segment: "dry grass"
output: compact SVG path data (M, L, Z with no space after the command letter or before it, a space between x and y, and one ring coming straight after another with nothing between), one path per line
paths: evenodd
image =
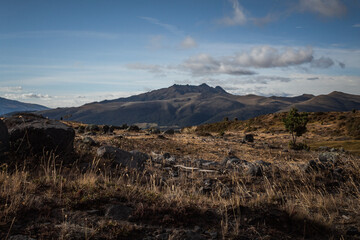
M205 173L193 171L182 171L166 164L149 160L143 172L111 167L105 160L94 157L95 147L84 146L81 142L82 136L77 136L76 147L76 161L72 164L65 164L52 154L48 154L39 159L17 160L17 164L13 164L15 159L1 166L0 177L0 238L5 239L12 235L21 234L40 239L139 239L149 236L153 239L162 234L169 239L186 239L187 230L196 235L195 225L201 229L200 234L207 238L212 236L216 239L302 239L352 239L346 233L350 226L360 228L360 160L358 156L347 153L341 153L338 165L321 171L305 172L302 165L317 158L318 152L283 151L289 139L286 133L275 134L257 126L254 143L244 144L240 143L246 129L240 130L226 130L224 136L220 137L215 134L203 136L193 133L169 135L164 139L141 132L136 134L118 130L115 135L122 135L122 138L99 134L93 138L100 143L112 144L126 150L138 150L148 153L154 152L160 154L167 152L176 157L180 163L194 167L194 160L199 158L219 162L227 155L229 150L240 158L249 161L262 160L273 163L271 167L264 169L264 175L256 177L249 175L243 169L218 167L220 171L213 173ZM131 215L121 220L113 219L106 214L109 205L121 205L131 209ZM201 191L203 185L211 180L212 185L210 191ZM303 140L308 141L316 137L312 130ZM334 168L341 168L344 172L339 176L333 173ZM323 136L317 136L321 140L331 138L331 134ZM86 171L81 167L86 164ZM322 127L313 125L314 129ZM172 175L176 170L178 175Z

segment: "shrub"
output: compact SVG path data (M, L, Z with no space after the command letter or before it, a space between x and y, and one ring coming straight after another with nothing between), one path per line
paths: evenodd
M306 113L302 113L300 114L296 108L292 108L288 114L286 118L283 119L284 124L287 131L291 133L292 139L292 143L295 147L296 145L296 139L304 134L307 130L306 126L309 120L308 118L308 114Z
M304 150L309 151L310 149L310 147L305 143L293 143L291 140L289 143L289 148L295 150Z

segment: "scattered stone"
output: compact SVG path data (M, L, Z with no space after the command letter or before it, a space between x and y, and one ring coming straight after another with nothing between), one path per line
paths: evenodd
M98 144L94 141L96 140L94 140L90 137L87 136L83 138L82 141L83 143L91 146L95 146Z
M171 157L170 153L166 152L168 153L164 153L163 156L166 160L167 159Z
M27 114L18 114L4 120L10 136L10 144L11 148L19 153L27 154L42 155L46 151L51 151L63 156L69 154L73 151L73 146L75 131L70 127L56 120L50 120L38 115L26 113Z
M264 160L259 160L255 161L256 164L267 167L271 166L271 163L263 161Z
M91 124L86 126L86 130L92 132L96 132L100 130L101 129L97 126L99 125Z
M318 157L320 161L320 162L324 163L328 163L335 164L337 161L339 157L339 154L334 152L323 152L325 153L320 153Z
M150 134L160 134L161 133L159 129L155 128L150 128L149 131Z
M169 129L165 131L164 134L173 135L175 133L174 129Z
M4 121L0 120L0 157L5 151L6 153L9 149L9 137L8 130L6 126L3 122Z
M254 177L258 177L263 176L263 170L261 166L254 164L247 164L245 165L246 169L246 174Z
M140 128L139 127L135 125L132 125L128 127L127 130L128 131L132 131L136 132L140 131Z
M148 158L146 154L136 151L128 152L118 148L111 146L102 146L97 149L97 156L103 158L112 160L115 164L118 164L123 166L140 170L142 170L145 162Z
M111 128L107 125L104 125L102 128L104 134L108 133L110 129Z
M114 220L120 221L127 220L131 215L133 211L133 209L132 208L125 205L110 205L110 206L106 208L105 215L105 216L113 219Z
M244 141L247 142L254 142L254 135L252 134L246 134L244 138Z

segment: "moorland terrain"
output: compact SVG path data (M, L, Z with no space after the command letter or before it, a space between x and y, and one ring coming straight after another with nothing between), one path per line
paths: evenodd
M254 239L360 239L360 111L310 113L307 133L297 140L310 146L310 151L288 149L290 135L286 131L282 122L287 113L268 114L244 121L228 119L215 123L185 128L178 131L161 132L157 129L140 130L134 126L126 128L90 125L72 121L59 122L29 115L18 115L12 119L3 119L10 133L10 149L2 156L0 172L0 239ZM60 138L67 130L74 139L73 148L63 147L64 152L39 150L35 150L36 140L32 140L29 128L27 138L14 140L12 136L20 124L13 121L30 122L34 128L42 124L60 125L61 131L56 133Z

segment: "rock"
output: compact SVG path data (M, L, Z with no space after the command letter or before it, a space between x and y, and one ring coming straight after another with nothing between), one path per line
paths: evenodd
M235 165L239 165L244 163L248 163L247 162L246 160L240 160L240 159L236 157L232 157L230 158L228 157L224 159L222 163L222 165L229 166Z
M134 160L138 162L142 162L144 163L150 158L148 154L135 150L129 152L132 154Z
M165 131L164 134L173 135L175 133L174 129L169 129Z
M166 160L167 159L171 157L170 153L166 152L168 153L164 153L163 156Z
M161 133L159 129L155 128L151 128L150 130L149 128L149 133L152 134L160 134Z
M95 146L98 144L90 137L87 136L83 138L82 141L83 143L91 146Z
M104 125L102 128L104 134L108 133L110 129L111 128L107 125Z
M115 164L117 164L121 165L125 167L132 168L140 170L142 170L144 166L144 164L148 157L146 154L136 151L128 152L118 148L111 146L102 146L97 149L97 156L103 158L112 160Z
M100 130L98 126L94 124L89 124L91 125L87 125L85 129L87 130L85 131L95 132Z
M75 132L72 128L56 120L50 120L38 115L26 113L27 114L18 114L4 120L9 132L11 148L19 153L39 155L43 155L44 151L52 151L60 155L66 155L72 152Z
M246 134L244 138L244 141L247 142L254 142L254 138L253 134Z
M128 131L132 131L136 132L140 131L140 128L139 127L135 125L132 125L128 127L127 130Z
M318 157L321 163L326 163L335 164L337 161L339 157L339 154L334 152L323 152L325 153L320 153Z
M246 165L245 166L246 170L246 174L249 175L256 177L257 176L263 176L263 169L260 165L252 164L248 164Z
M351 236L360 236L360 232L359 231L356 227L353 226L351 227L347 230L346 235Z
M9 149L9 137L8 130L6 126L3 122L4 121L0 120L0 157L5 151L6 153Z
M114 220L120 221L127 220L131 215L133 211L133 209L132 208L125 205L111 205L106 209L105 214L105 216L113 219Z

